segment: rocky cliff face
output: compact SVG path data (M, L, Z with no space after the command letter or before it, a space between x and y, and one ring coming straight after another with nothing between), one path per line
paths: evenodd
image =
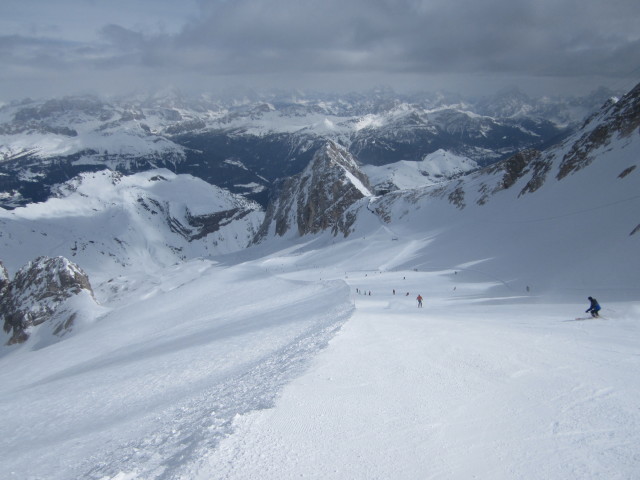
M375 201L375 212L386 222L392 222L394 205L404 203L415 204L424 199L444 200L461 210L475 204L482 206L490 202L496 195L506 191L514 192L513 199L536 192L544 186L553 182L562 182L573 174L588 167L598 159L625 158L616 174L619 186L623 188L622 182L633 183L638 159L632 154L640 134L640 84L618 100L612 99L603 105L601 110L586 121L581 129L560 143L542 151L531 149L524 150L504 160L455 180L427 187L388 193ZM631 231L632 236L640 231L639 226Z
M557 176L559 180L572 173L590 164L594 158L593 152L601 147L606 146L615 138L628 138L634 133L640 133L640 83L617 102L609 101L599 113L589 118L583 127L581 136L572 146L570 151L564 156Z
M53 328L53 333L58 336L62 336L72 328L77 314L71 310L65 309L64 315L55 315L66 300L83 292L93 297L93 292L87 275L76 265L63 257L50 258L46 257L40 257L18 271L12 281L9 281L3 266L0 270L0 288L2 292L2 297L0 301L0 317L4 322L4 331L11 335L8 344L24 343L29 337L30 329L56 317L56 324Z
M520 152L506 160L495 165L487 168L483 173L487 175L494 175L500 177L497 183L492 189L484 187L481 191L482 195L477 201L478 204L484 204L490 196L502 190L506 190L515 185L518 180L528 174L532 174L525 187L519 192L519 196L527 193L531 193L537 190L544 182L546 175L550 168L550 163L544 160L541 152L533 149Z
M284 236L292 232L300 236L330 230L334 236L340 233L347 236L356 214L350 214L348 210L358 200L370 195L368 179L348 152L333 142L329 142L318 151L304 171L284 181L277 195L268 206L264 222L255 240L260 241L270 234Z
M536 150L525 150L484 170L483 175L503 174L501 180L491 193L510 188L521 178L526 177L528 181L519 193L519 196L534 192L544 184L548 174L557 163L556 179L561 180L571 174L588 166L597 157L599 149L607 147L616 139L625 139L640 132L640 84L618 101L609 100L598 113L589 118L578 132L554 148L550 148L543 153ZM482 205L487 199L486 191L478 201Z

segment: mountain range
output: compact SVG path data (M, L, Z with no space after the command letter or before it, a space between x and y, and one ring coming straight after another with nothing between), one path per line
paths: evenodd
M363 94L334 95L304 94L255 95L224 101L205 98L189 99L175 92L152 96L105 100L94 97L82 97L14 102L0 108L0 206L10 208L49 198L51 186L70 179L79 173L107 168L127 174L165 167L176 173L186 173L259 202L266 207L271 189L277 180L301 172L327 138L343 146L362 164L379 166L402 161L423 161L426 156L440 150L465 157L485 166L525 148L542 148L574 130L586 115L594 112L613 92L600 90L581 98L533 99L516 90L505 91L489 99L464 99L459 96L442 94L400 95L386 88Z

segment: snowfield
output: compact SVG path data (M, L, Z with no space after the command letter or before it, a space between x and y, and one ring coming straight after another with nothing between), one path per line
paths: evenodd
M452 154L443 150L439 150L427 156L420 162L408 161L403 161L383 166L364 165L362 169L367 175L372 185L393 185L399 189L409 189L420 188L426 185L436 184L460 174L471 171L478 168L478 164L473 160Z
M543 479L634 479L640 469L639 338L640 303L631 301L603 302L602 319L587 319L587 289L562 300L523 294L516 295L502 282L479 278L472 270L417 271L400 267L416 259L425 241L402 242L389 240L388 232L382 229L371 237L335 244L323 237L266 255L257 248L230 256L222 264L200 259L168 268L149 282L156 288L131 288L122 304L99 317L96 324L62 342L34 351L37 334L17 350L3 347L0 372L2 424L2 471L11 473L5 478L130 480L155 479L422 478ZM417 308L417 293L425 297L424 308Z

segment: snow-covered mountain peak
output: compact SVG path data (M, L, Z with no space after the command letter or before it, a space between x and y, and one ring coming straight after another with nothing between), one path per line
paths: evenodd
M420 161L410 161L406 160L382 166L363 165L362 169L368 177L376 192L381 193L397 190L413 189L444 182L479 168L476 162L468 158L440 149L433 153L427 155Z

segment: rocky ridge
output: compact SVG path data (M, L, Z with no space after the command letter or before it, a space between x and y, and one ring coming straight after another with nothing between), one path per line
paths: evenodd
M39 257L25 266L16 273L13 279L9 282L5 267L0 265L1 276L5 278L0 284L2 296L0 303L0 313L4 331L9 334L8 344L24 343L29 337L30 332L33 328L55 318L55 325L52 325L53 334L59 337L63 336L73 328L78 313L72 308L65 306L65 302L74 296L85 295L94 301L93 291L88 276L79 266L63 257Z
M408 192L392 192L376 202L376 212L388 222L390 218L389 209L396 200L405 199L414 203L425 197L444 199L460 209L464 209L471 203L483 205L490 201L492 196L500 192L517 188L517 197L536 192L552 177L559 181L588 166L600 155L608 150L614 141L621 141L616 148L624 148L625 143L631 143L633 135L640 135L640 84L618 100L609 100L600 110L586 121L580 130L556 145L542 151L535 149L525 149L506 159L450 182L444 182L440 185L430 186ZM632 165L618 174L621 180L636 170L636 165Z
M317 152L312 161L303 172L285 180L267 209L265 220L256 237L257 243L270 235L284 236L290 232L300 236L317 233L328 230L335 236L340 233L346 236L355 220L355 213L348 211L353 204L364 197L371 195L368 179L348 151L334 142L327 142L323 149Z

